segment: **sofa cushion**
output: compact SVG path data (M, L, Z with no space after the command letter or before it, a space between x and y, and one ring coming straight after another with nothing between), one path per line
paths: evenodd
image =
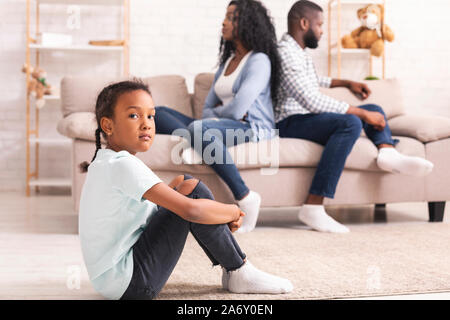
M279 140L279 163L280 167L294 167L298 166L315 168L319 163L324 147L316 143L307 140L288 138L283 138ZM348 169L366 171L380 171L376 163L376 159L378 152L374 144L367 137L360 137L356 142L351 152L346 161L345 168ZM403 137L394 137L399 139L400 141L396 147L398 151L407 155L425 157L425 152L424 145L415 139ZM250 152L250 151L241 150L247 146L244 145L233 147L241 149L239 152ZM246 165L237 166L240 168L246 168Z
M143 79L149 86L155 106L166 106L176 110L192 118L193 114L191 103L191 97L188 91L187 85L184 77L176 75L166 75L160 76L148 77Z
M75 112L95 112L95 107L96 99L101 90L106 86L115 82L128 79L127 77L105 77L69 76L63 78L61 82L61 94L62 112L64 117ZM175 109L191 117L192 115L191 99L184 78L177 75L164 75L144 78L142 80L148 84L153 97L155 105L164 105Z
M95 107L96 99L101 90L106 86L114 82L127 79L125 78L110 77L76 76L66 76L61 81L61 104L62 112L64 117L76 112L95 112Z
M404 113L404 110L400 86L398 80L394 79L390 79L386 80L381 80L363 81L368 85L372 92L369 98L365 100L358 100L347 88L321 88L321 91L325 94L339 100L345 101L354 106L357 106L365 104L376 104L382 107L386 114L388 119ZM202 113L204 103L214 79L214 74L210 73L201 73L195 78L194 91L194 115L196 118L200 118Z
M358 106L366 104L375 104L382 107L388 119L404 113L402 94L399 82L397 79L385 79L387 80L382 80L360 81L367 84L372 93L366 100L360 100L346 88L338 87L340 88L322 88L320 89L323 93L336 99L348 102L351 106Z
M450 137L450 118L446 117L430 115L412 115L406 114L390 119L389 121L389 125L393 134L401 136L405 136L414 138L426 143Z
M197 120L202 118L202 113L205 101L210 89L212 84L214 80L214 73L200 73L195 78L194 83L193 106L194 116Z
M57 125L57 131L61 134L70 138L86 140L91 141L95 141L95 131L97 128L96 115L92 112L77 112L71 114L64 118L59 121ZM103 137L101 142L104 142Z
M242 170L259 168L306 167L316 168L319 163L323 149L321 145L303 139L276 138L270 141L252 142L238 145L228 149L238 169ZM147 153L137 155L153 169L182 172L213 173L212 169L205 165L186 165L181 162L180 152L186 145L182 138L169 135L156 135L153 145ZM376 163L377 149L368 138L360 137L357 141L345 164L345 169L380 172ZM404 137L394 137L400 140L396 148L400 152L406 155L417 156L425 158L425 145L415 139ZM271 149L279 152L270 153Z

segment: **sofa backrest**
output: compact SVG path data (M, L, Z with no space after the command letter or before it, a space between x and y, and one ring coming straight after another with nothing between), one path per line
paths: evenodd
M347 102L353 106L359 106L365 104L376 104L382 107L388 119L389 119L402 114L405 112L399 81L396 79L387 79L381 80L360 81L367 84L372 93L366 100L360 100L346 88L321 88L321 91L325 94L339 100Z
M109 84L126 79L128 78L106 77L68 76L62 79L61 84L61 100L63 117L65 117L75 112L95 112L95 105L97 97L101 90ZM184 77L176 75L165 75L143 78L141 79L148 84L155 104L156 106L161 105L167 106L175 109L188 116L193 116L191 101L191 97L189 94Z
M378 80L364 81L372 92L371 96L365 100L360 100L353 95L348 89L344 88L332 88L334 89L320 88L323 93L341 101L345 101L354 106L357 106L365 104L376 104L382 107L386 114L388 119L404 113L404 108L402 99L401 90L398 80L394 79L388 79L386 80ZM201 73L196 76L195 80L193 102L194 116L197 118L201 117L204 102L214 79L214 73Z
M198 119L202 118L202 114L204 103L214 80L214 73L199 73L195 78L194 82L193 105L193 109L194 117Z

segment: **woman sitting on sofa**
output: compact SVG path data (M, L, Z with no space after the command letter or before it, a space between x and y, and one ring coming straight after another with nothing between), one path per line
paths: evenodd
M190 148L183 152L183 159L187 162L196 154L201 155L206 164L210 165L229 187L242 211L246 213L240 232L249 232L255 228L261 201L260 195L247 187L226 148L250 141L257 141L273 137L275 128L272 102L279 80L279 62L275 29L266 9L259 1L251 0L231 1L227 8L222 30L222 38L220 44L220 66L215 75L213 84L206 99L201 120L196 120L167 107L157 107L155 118L157 133L181 135L179 129L185 129L189 131L190 142L195 151ZM193 143L200 138L202 143ZM205 147L212 151L209 155Z

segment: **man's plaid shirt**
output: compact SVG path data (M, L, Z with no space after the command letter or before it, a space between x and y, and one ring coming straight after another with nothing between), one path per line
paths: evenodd
M328 77L319 77L316 72L311 56L303 50L295 40L288 34L284 34L278 45L278 48L281 61L281 79L277 97L277 103L274 109L275 117L275 122L279 122L294 114L322 113L329 112L345 114L350 106L348 103L339 101L321 93L318 87L330 87L332 79Z

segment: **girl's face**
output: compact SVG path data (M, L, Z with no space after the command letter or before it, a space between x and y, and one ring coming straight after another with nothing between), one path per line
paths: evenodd
M138 152L144 152L148 150L152 144L155 136L155 125L154 121L155 111L154 104L151 96L145 90L137 90L122 94L118 99L114 111L113 119L102 117L101 122L102 129L107 135L108 147L115 151L120 151L125 150L134 155Z
M229 5L227 9L226 15L222 25L222 35L224 40L227 41L233 41L235 38L234 34L234 30L235 26L232 24L237 20L238 16L234 14L236 10L236 5Z

